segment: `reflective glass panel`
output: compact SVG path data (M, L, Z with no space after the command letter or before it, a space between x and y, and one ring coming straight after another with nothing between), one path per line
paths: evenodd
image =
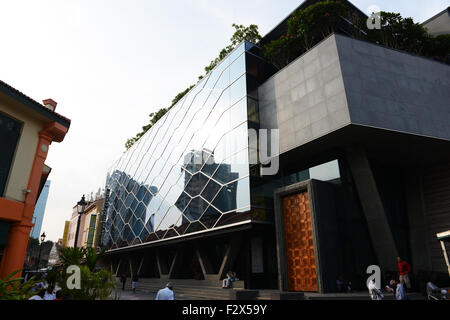
M102 245L111 249L173 237L214 228L219 220L222 225L234 219L220 219L225 214L237 214L245 210L249 211L250 197L248 154L248 115L245 43L238 46L206 76L200 81L125 153L114 164L108 172L106 186L110 191L109 206L106 216Z

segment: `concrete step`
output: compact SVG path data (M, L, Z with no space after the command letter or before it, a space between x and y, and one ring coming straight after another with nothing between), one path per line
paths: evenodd
M168 282L172 283L174 287L179 287L183 286L190 287L196 287L222 288L222 281L212 280L204 280L182 279L139 279L138 284L139 287L145 287L149 286L154 287L164 287ZM244 281L239 280L232 283L234 288L244 289ZM125 286L131 288L131 280L132 279L128 278ZM117 280L118 285L121 285L120 279Z
M167 283L171 282L174 288L174 292L176 299L185 300L232 300L236 295L229 291L234 290L244 290L244 281L237 281L233 283L233 289L222 289L222 281L212 280L175 279L146 279L139 279L137 288L137 292L149 293L156 294L160 289L164 288ZM128 277L125 287L127 291L131 291L131 279ZM123 287L119 279L117 279L117 284L118 288Z
M183 300L187 299L194 300L230 300L232 295L232 290L244 290L239 288L233 289L224 289L217 285L217 282L213 282L189 281L179 281L176 279L173 281L169 281L173 284L175 297ZM164 287L167 281L162 281L158 279L147 279L138 282L137 292L150 293L154 294ZM126 283L126 290L131 292L131 283ZM118 281L118 287L121 288L121 283Z
M353 292L351 293L331 293L327 294L309 293L305 293L305 299L310 300L370 300L369 292ZM410 292L412 293L407 293L407 300L423 300L426 298L422 294L418 293ZM384 293L384 300L396 300L393 294L389 293Z

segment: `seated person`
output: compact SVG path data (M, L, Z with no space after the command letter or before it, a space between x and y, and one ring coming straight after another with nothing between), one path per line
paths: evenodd
M352 288L352 284L350 281L346 280L345 281L341 275L340 275L336 281L337 291L340 292L351 292Z
M236 274L232 271L231 270L227 272L227 276L224 280L223 278L222 288L232 288L232 282L235 281Z

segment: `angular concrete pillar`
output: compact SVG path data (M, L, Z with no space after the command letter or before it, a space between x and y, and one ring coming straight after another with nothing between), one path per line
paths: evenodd
M168 277L170 279L172 279L174 276L182 266L182 254L184 250L184 245L181 245L177 247L175 255L172 262L169 270Z
M167 279L169 274L170 269L169 268L163 259L160 258L160 256L159 251L156 255L156 261L159 273L161 279Z
M378 259L382 272L389 271L397 271L397 260L398 252L394 240L386 215L376 184L370 165L365 152L361 147L348 148L346 152L349 165L367 222L372 244Z
M226 275L226 274L233 265L238 253L241 246L242 238L242 234L238 234L232 235L225 255L220 268L219 271L218 275L219 279L223 279Z
M203 249L199 248L196 251L197 257L202 270L203 275L205 280L218 280L219 276L215 273L213 268L206 253Z

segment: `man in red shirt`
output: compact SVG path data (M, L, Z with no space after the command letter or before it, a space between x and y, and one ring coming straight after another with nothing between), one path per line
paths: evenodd
M409 290L411 287L409 276L409 272L411 271L411 266L405 261L404 261L399 257L397 258L398 262L399 278L399 282L406 286Z

